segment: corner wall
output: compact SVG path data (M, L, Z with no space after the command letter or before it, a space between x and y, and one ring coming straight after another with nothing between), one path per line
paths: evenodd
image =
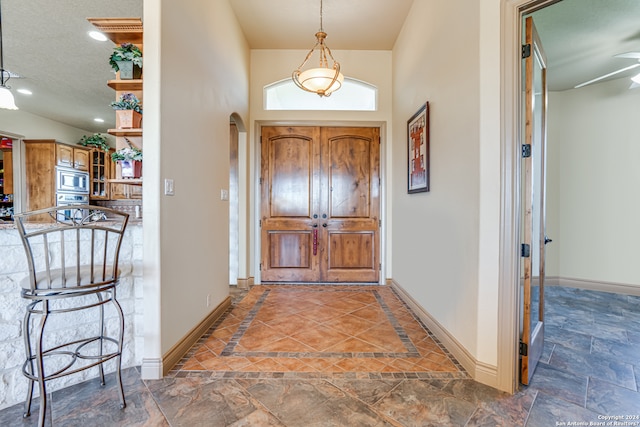
M617 285L628 287L627 292L640 294L640 272L637 268L637 243L640 239L640 224L637 220L640 204L638 189L640 185L640 169L637 162L640 157L640 145L637 138L640 133L640 89L629 89L630 81L625 78L588 86L580 89L551 93L549 98L548 161L548 185L549 189L547 234L555 241L546 247L551 262L546 275L561 281L571 280L576 286L600 283L600 289L616 291Z
M145 117L144 150L150 154L145 157L143 208L145 223L145 308L145 354L143 362L143 378L155 378L162 376L162 357L228 297L229 204L220 199L220 190L229 188L229 117L235 113L247 121L249 96L249 49L228 0L178 2L167 0L145 0L145 63L152 64L144 82ZM174 179L175 196L166 196L163 192L163 179Z
M393 254L393 279L424 312L434 326L447 336L440 338L457 347L457 356L467 361L460 360L477 380L497 386L498 295L498 262L500 211L500 63L500 1L462 2L416 0L393 50L393 128L391 208L393 213L391 250ZM407 169L406 122L426 100L430 107L430 193L407 194Z

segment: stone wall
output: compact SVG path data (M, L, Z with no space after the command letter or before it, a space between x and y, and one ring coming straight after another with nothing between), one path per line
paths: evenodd
M22 332L22 324L27 303L20 295L20 281L28 275L26 256L17 230L12 226L2 225L0 229L0 409L25 401L28 382L21 371L25 356ZM119 264L121 271L120 285L117 289L118 298L125 314L125 325L124 348L122 362L123 367L140 365L143 352L143 305L142 285L143 231L141 224L128 224L122 244ZM52 316L46 327L52 342L58 338L68 339L80 335L83 330L97 331L98 327L95 320L96 308L77 312ZM48 392L98 376L98 367L48 382ZM107 304L105 309L107 330L117 330L117 316L114 310ZM110 372L115 371L115 363L111 361L105 365L105 371ZM38 322L38 316L32 317Z

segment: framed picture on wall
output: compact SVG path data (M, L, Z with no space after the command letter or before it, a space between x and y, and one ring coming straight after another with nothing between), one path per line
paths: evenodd
M408 162L408 193L429 192L429 105L427 101L407 122Z

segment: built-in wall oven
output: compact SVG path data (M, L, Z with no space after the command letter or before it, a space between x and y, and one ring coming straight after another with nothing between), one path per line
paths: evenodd
M56 206L72 206L89 204L89 173L69 168L56 167ZM85 217L89 212L77 211L73 212L71 208L67 211L59 211L59 220L69 219L73 216L77 218L78 216Z

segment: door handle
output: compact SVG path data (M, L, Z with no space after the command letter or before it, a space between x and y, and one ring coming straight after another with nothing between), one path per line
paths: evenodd
M323 223L322 226L326 228L327 227L327 223Z
M318 239L318 232L317 228L315 228L313 231L313 255L315 256L317 255ZM314 227L318 227L317 226L317 224L314 224Z
M549 238L546 236L545 235L544 243L545 245L552 242L553 240Z

